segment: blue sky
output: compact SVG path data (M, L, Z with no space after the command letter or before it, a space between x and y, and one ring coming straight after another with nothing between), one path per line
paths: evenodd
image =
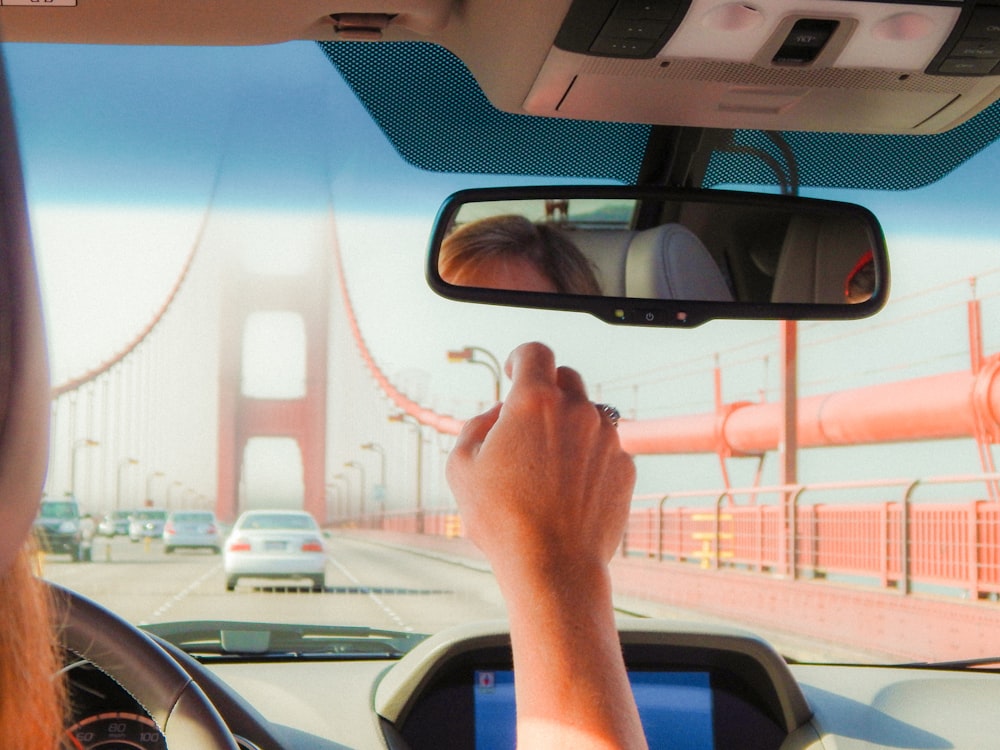
M221 195L222 203L232 199L243 205L305 207L329 199L307 176L318 168L350 176L339 199L360 198L365 192L359 178L384 185L387 172L399 170L398 157L348 90L315 43L302 43L262 48L131 48L124 59L120 48L64 45L5 45L30 191L35 200L47 203L90 201L97 203L204 206L219 169L240 186L239 196ZM37 70L57 70L59 75L37 75ZM350 148L344 148L343 133L350 133ZM365 169L355 167L360 158Z
M331 171L351 175L351 186L338 199L358 198L359 178L386 190L385 175L399 171L398 157L379 132L370 127L370 117L347 89L317 45L309 42L260 48L131 48L123 65L121 48L93 46L4 44L18 113L23 152L29 164L32 195L43 201L78 201L82 194L95 201L203 204L218 169L235 143L242 143L240 161L241 201L273 206L276 200L305 201L315 198L312 185L301 183L302 163L328 159ZM950 219L967 227L969 215L991 219L996 175L1000 167L1000 147L995 145L984 154L913 197L905 213L898 212L892 194L842 192L844 199L866 201L889 225L904 222L929 230ZM961 182L966 197L945 215L913 209L914 203L935 206ZM469 183L470 177L424 174L427 181L461 188ZM350 149L342 149L343 133L350 133ZM354 169L357 158L364 160L364 170ZM932 216L934 225L923 226L923 218ZM39 70L54 70L56 75L38 75ZM412 191L405 191L401 198L414 199Z

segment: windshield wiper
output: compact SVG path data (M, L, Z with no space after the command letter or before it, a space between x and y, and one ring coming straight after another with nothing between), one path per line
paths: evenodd
M398 659L428 636L423 634L359 627L223 621L184 621L143 625L143 629L173 644L201 661L296 660L325 660Z
M956 671L976 669L982 669L982 671L1000 671L1000 656L990 656L965 659L935 662L913 662L893 665L902 668L914 668Z

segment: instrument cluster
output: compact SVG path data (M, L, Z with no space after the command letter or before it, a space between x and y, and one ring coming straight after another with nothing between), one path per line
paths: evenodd
M70 708L70 724L65 731L64 747L74 750L90 750L98 748L126 748L138 750L167 750L166 741L158 726L140 704L112 678L93 664L83 660L70 661L66 667Z

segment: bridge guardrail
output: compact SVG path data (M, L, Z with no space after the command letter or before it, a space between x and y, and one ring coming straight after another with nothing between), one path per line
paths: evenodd
M915 589L976 598L1000 598L1000 503L976 497L974 491L959 499L915 500L919 490L982 484L986 496L988 484L1000 480L1000 472L907 479L820 483L689 491L635 496L620 554L645 557L659 561L697 564L706 569L738 569L759 574L863 585L909 595ZM408 533L421 533L452 537L464 535L455 508L387 511L358 518L335 520L335 525ZM838 498L854 492L878 496L863 502L818 502L833 492Z

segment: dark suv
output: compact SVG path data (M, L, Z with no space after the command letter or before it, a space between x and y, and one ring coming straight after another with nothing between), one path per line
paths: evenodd
M76 561L84 560L86 547L83 538L80 509L76 500L72 498L62 498L60 499L42 499L39 514L34 523L34 530L40 549L47 553L68 554Z

